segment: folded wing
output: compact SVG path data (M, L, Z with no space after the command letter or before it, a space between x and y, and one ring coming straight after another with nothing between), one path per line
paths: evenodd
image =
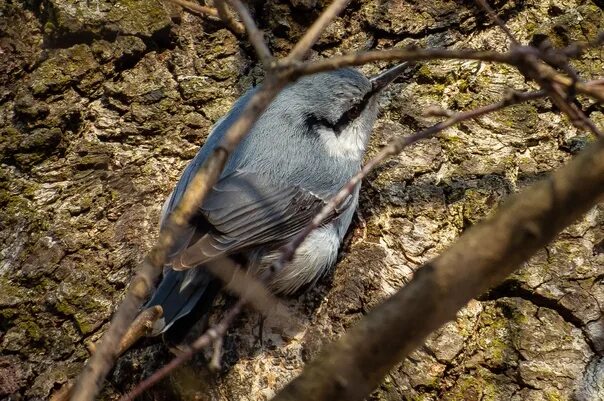
M191 242L173 260L172 267L177 270L193 267L207 262L222 255L237 253L259 245L278 246L286 242L302 230L325 205L325 201L306 189L296 186L287 187L272 183L253 173L240 171L236 171L219 180L204 202L200 212L202 218L198 225L198 231L192 237ZM326 224L338 214L336 210L322 222ZM348 206L346 201L341 209Z

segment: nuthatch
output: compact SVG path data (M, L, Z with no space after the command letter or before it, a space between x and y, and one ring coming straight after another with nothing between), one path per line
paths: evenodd
M377 114L377 98L379 93L403 71L405 65L401 64L371 79L356 70L348 68L303 77L288 86L275 98L234 151L219 179L191 220L186 234L178 239L170 254L170 263L164 270L164 277L147 306L162 305L164 316L156 325L154 334L162 333L172 327L174 331L184 332L209 310L221 285L202 265L227 256L243 262L249 270L261 275L279 256L279 248L290 240L307 225L318 211L358 172ZM308 236L296 251L291 262L270 276L268 284L275 293L291 294L307 284L316 282L336 261L338 250L358 205L359 184L342 206ZM215 124L206 142L188 166L164 205L161 218L162 224L182 197L193 176L223 138L229 128L238 118L255 91L251 89L235 102L231 110Z

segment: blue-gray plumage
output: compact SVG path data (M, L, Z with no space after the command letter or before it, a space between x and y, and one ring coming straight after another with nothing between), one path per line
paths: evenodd
M163 332L177 322L185 330L209 309L219 286L202 265L225 255L244 261L247 268L259 275L278 257L278 249L306 226L331 197L337 193L359 169L377 113L377 94L403 70L402 64L370 80L354 69L343 69L304 77L286 87L272 102L232 154L219 180L201 205L186 234L178 240L171 252L171 262L164 270L164 278L147 306L162 305L164 312L163 319L155 326L154 335ZM339 246L351 222L358 201L359 185L349 199L316 230L309 235L296 252L293 261L270 277L269 285L275 292L289 294L310 283L314 282L335 263ZM229 113L216 123L206 142L188 166L162 208L161 225L179 201L193 176L223 138L231 124L236 120L256 90L252 88L235 103ZM194 311L192 318L180 319Z

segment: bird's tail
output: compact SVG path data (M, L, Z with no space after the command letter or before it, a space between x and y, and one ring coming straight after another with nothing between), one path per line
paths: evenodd
M163 317L155 323L151 335L158 335L166 332L169 342L178 343L182 340L192 326L208 313L221 286L219 281L213 277L202 265L185 271L175 271L171 269L165 269L163 279L145 308L157 305L161 306L163 310Z

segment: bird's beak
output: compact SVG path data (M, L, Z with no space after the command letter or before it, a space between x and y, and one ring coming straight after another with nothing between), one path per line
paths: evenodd
M403 71L407 68L408 64L407 62L403 62L385 71L374 77L370 78L372 88L371 93L375 94L382 90L392 82L399 76L401 75Z

